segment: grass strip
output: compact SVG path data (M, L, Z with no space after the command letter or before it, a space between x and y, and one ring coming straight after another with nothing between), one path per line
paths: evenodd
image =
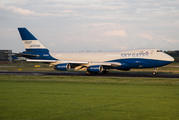
M157 119L161 120L166 119L174 120L179 119L179 113L178 115L179 107L179 79L147 78L116 78L94 77L78 77L40 76L16 76L2 75L0 78L0 119L6 120L19 119L52 119L82 120L86 119L99 120L109 120L113 119L120 120L130 119L134 120L145 119Z

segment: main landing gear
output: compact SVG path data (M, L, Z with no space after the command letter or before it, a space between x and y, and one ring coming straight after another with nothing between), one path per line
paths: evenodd
M106 74L109 73L109 69L104 69L102 72L102 74Z
M154 68L153 73L153 75L156 75L157 73L157 69L159 68Z
M104 69L102 72L102 74L105 74L109 73L109 69ZM94 75L99 73L97 72L92 72L86 71L87 74Z

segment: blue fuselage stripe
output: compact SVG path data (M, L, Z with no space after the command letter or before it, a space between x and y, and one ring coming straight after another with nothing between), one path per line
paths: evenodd
M43 60L58 60L54 58L49 54L49 50L47 49L25 49L27 50L21 53L25 54L34 55L39 55L39 57L33 57L29 56L28 58L30 59Z
M161 60L149 59L136 58L133 58L129 59L119 59L108 61L106 62L118 62L122 64L122 65L116 68L115 66L113 69L122 68L148 68L159 67L172 63L172 61L165 61Z

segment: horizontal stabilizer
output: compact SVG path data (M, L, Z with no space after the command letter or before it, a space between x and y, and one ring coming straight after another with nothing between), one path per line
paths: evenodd
M12 59L16 60L20 60L20 59L14 56L10 56L12 57Z
M20 55L24 57L39 57L39 55L26 54L25 54L20 53L16 55Z
M26 54L21 53L17 53L5 52L6 53L17 55L20 57L39 57L39 55ZM13 57L13 56L12 55L12 57Z

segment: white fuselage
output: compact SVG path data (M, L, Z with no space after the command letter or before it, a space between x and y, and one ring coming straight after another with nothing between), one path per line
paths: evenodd
M155 60L168 61L172 61L174 60L173 57L172 57L165 53L161 52L157 52L158 49L140 49L136 50L132 50L116 52L50 52L50 55L55 58L59 60L72 61L86 61L99 62L110 61L120 59L134 59L132 58L139 59L150 59Z

